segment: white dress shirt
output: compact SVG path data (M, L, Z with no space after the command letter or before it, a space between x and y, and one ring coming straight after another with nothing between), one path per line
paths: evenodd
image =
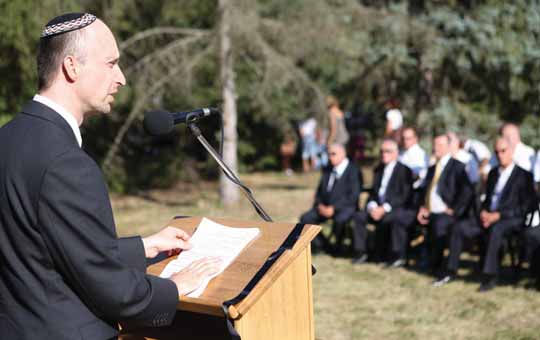
M495 211L497 210L500 197L512 172L515 166L515 163L512 163L504 169L500 168L498 169L499 173L499 177L495 186L491 201L490 211Z
M438 184L441 178L439 176L439 181L432 190L430 194L430 213L442 213L446 211L448 207L444 202L441 197L438 193ZM441 172L441 176L447 164L451 157L451 155L447 154L440 159Z
M342 176L346 169L349 163L348 157L347 159L346 157L343 161L333 168L332 172L329 179L327 187L327 191L331 191L336 180L337 180Z
M400 155L399 160L400 162L410 168L411 170L418 178L413 185L414 188L418 188L423 181L427 173L428 165L429 160L425 151L417 144L416 144L406 150L403 150Z
M464 149L469 152L476 158L477 162L480 162L484 160L489 160L491 156L491 153L489 149L485 144L478 140L470 139L469 139L465 142L464 147Z
M386 120L390 122L391 128L392 130L396 130L402 127L403 123L403 116L400 110L398 109L391 109L386 112Z
M381 180L381 184L378 193L379 202L383 202L382 206L386 212L390 212L392 209L391 205L385 201L385 196L387 188L397 162L393 161L384 166L383 175ZM368 211L370 211L379 205L374 201L369 201L366 207Z
M534 169L534 181L538 183L539 181L540 183L540 150L539 150L536 155L536 159Z
M47 97L36 94L33 98L33 100L45 105L50 108L56 112L66 121L73 131L80 148L82 145L82 139L78 122L73 115L62 106Z

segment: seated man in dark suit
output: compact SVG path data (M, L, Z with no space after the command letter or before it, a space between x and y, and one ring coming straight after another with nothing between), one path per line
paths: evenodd
M433 284L437 286L450 282L456 273L459 265L459 259L463 246L463 240L485 234L487 241L487 245L483 267L484 279L480 287L479 291L487 291L495 287L499 264L499 252L504 238L514 232L518 231L523 227L526 215L531 210L535 195L533 185L532 175L515 164L513 160L513 150L507 140L499 137L495 145L495 152L498 160L499 166L491 170L488 176L486 187L486 197L482 204L481 210L478 217L463 220L456 224L451 236L450 251L447 269L447 274Z
M474 194L472 186L467 177L464 164L452 158L450 152L450 140L446 134L438 134L433 141L433 151L436 161L429 169L420 194L420 208L416 217L420 224L428 227L428 241L430 245L430 263L432 272L437 273L441 268L444 258L443 254L447 241L447 235L456 221L464 216L469 210Z
M308 224L319 224L331 218L334 223L332 231L336 238L336 247L335 251L340 251L345 229L345 225L351 218L358 207L358 200L361 189L362 181L361 173L356 165L347 159L344 146L340 144L334 144L329 147L329 152L330 165L324 169L317 189L314 203L312 208L307 212L301 216L301 223ZM323 247L328 247L328 242L321 233L312 243L312 248L313 252L318 252Z
M381 163L374 170L373 185L365 211L360 211L355 214L355 228L354 241L355 255L352 261L356 264L364 263L367 258L365 253L366 247L366 222L376 224L376 256L379 261L387 261L390 267L399 267L405 265L405 256L407 241L407 229L415 219L415 212L408 209L413 188L413 175L410 169L398 161L399 151L397 143L392 139L386 138L381 145Z

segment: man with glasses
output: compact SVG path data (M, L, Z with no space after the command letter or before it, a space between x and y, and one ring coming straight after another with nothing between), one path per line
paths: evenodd
M447 235L456 221L464 217L469 211L474 193L466 173L464 164L452 158L450 152L450 139L446 133L436 135L433 141L433 154L437 163L430 167L420 194L420 208L416 217L420 224L428 227L428 239L430 246L430 261L431 269L435 275L441 268L444 258L443 254L447 241Z
M340 253L346 224L351 218L358 207L358 200L362 184L362 178L360 173L358 167L347 158L344 146L340 144L332 144L329 148L329 153L330 165L323 169L322 175L316 193L314 203L311 209L301 216L301 223L308 224L320 224L330 219L334 221L332 233L335 235L336 241L333 251L336 253ZM312 251L315 253L319 252L323 247L329 249L329 241L320 233L312 243Z
M524 225L525 217L530 210L534 201L535 194L533 188L533 182L531 173L517 166L513 159L513 149L510 142L505 138L498 138L494 147L499 166L491 170L488 176L486 188L486 197L482 204L480 214L476 218L466 219L456 224L452 232L450 244L450 251L446 275L434 283L435 287L449 282L455 277L459 264L459 258L462 251L464 240L473 238L484 234L487 240L483 272L484 276L479 291L484 292L493 289L496 284L496 279L499 269L499 252L504 238L521 229Z
M353 259L353 264L360 264L366 261L366 222L376 224L376 257L378 261L385 261L389 267L400 267L405 265L407 238L407 230L414 220L414 212L409 209L412 192L413 178L412 171L398 161L399 152L397 143L393 139L385 138L381 146L381 162L374 171L373 184L365 211L360 211L355 214L355 226L354 243L355 255Z

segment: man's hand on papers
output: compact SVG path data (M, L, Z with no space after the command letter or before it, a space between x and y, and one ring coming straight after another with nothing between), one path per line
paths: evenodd
M189 242L190 236L183 230L173 227L168 226L157 233L142 239L144 246L146 258L153 258L159 254L159 253L167 251L169 256L177 254L182 250L186 250L191 248L191 244Z
M199 288L205 279L210 277L219 272L221 267L222 261L219 257L208 257L195 261L177 273L173 274L170 278L176 285L180 296L186 295Z

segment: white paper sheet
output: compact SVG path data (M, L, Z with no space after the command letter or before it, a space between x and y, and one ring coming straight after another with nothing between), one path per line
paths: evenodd
M193 262L200 259L208 257L218 257L222 259L222 265L219 272L205 280L197 289L187 295L190 297L199 297L204 291L210 280L225 270L248 244L260 234L259 228L232 228L217 223L206 218L203 218L190 240L192 248L183 252L174 260L168 263L159 277L167 278L183 269Z

